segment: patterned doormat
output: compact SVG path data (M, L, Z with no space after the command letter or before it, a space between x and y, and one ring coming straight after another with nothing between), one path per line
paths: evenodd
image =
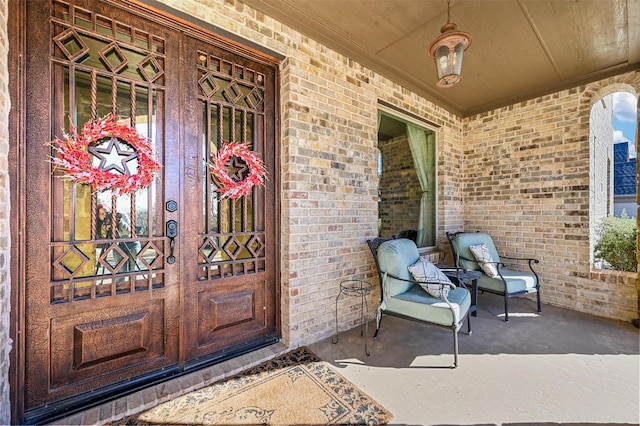
M354 425L358 424L375 425L385 425L392 417L391 413L334 370L330 365L305 348L299 348L232 377L157 406L143 413L111 423L111 425L240 425Z

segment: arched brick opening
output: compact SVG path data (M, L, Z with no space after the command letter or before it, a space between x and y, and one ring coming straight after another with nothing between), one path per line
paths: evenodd
M632 94L636 97L637 111L636 138L636 157L640 152L639 148L640 136L640 72L635 72L618 76L592 83L586 86L579 103L579 117L588 117L593 105L608 95L618 92L627 92ZM636 201L640 205L640 185L636 177ZM640 281L640 251L636 251L636 255L638 262L638 277L637 281ZM640 317L640 286L636 283L638 295L638 312ZM640 229L640 206L637 211L636 218L637 228ZM636 327L640 326L640 321L635 318L634 323ZM637 246L640 246L640 232L637 236ZM640 176L640 169L637 169L636 176Z

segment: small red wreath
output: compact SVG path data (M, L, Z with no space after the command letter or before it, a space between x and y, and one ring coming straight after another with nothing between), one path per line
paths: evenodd
M210 171L220 187L216 190L221 193L221 199L225 198L236 199L242 196L247 196L251 194L254 185L263 186L265 182L266 173L266 169L262 160L253 152L249 148L248 143L227 143L225 142L217 153L213 154L209 165ZM246 178L240 181L234 180L229 174L227 164L232 157L237 157L244 161L249 168L249 172Z
M94 191L112 191L117 194L131 194L150 185L161 168L160 164L155 160L151 143L139 134L136 129L130 126L118 123L118 117L113 115L85 123L80 134L75 134L76 128L72 127L69 134L65 134L62 140L57 138L50 143L56 152L52 160L55 166L64 170L64 177L81 184L91 185ZM135 152L135 157L138 163L136 173L132 174L96 167L92 163L93 154L88 149L102 144L106 138L115 138L132 148Z

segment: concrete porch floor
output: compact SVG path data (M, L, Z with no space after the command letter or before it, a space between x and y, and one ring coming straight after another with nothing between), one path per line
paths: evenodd
M364 353L364 339L357 328L341 333L337 345L327 339L308 346L311 350L394 414L392 425L479 425L604 424L640 424L640 331L630 323L612 321L543 304L541 314L536 313L534 300L510 298L510 322L503 322L503 299L494 295L485 294L478 297L478 317L472 317L472 334L459 333L459 365L457 369L437 368L453 364L453 340L451 331L389 316L383 318L380 332L376 340L369 339L370 357ZM369 335L374 335L375 322L370 322Z
M513 425L640 424L640 331L630 323L613 321L543 304L541 314L535 313L535 302L527 299L510 299L510 321L505 323L502 317L502 298L486 294L478 297L478 317L472 317L472 334L459 333L459 365L457 369L448 368L453 362L452 333L447 330L389 316L384 317L378 338L373 341L375 322L369 322L369 357L364 353L364 340L358 327L341 333L337 345L328 338L307 347L394 414L391 425ZM101 424L148 409L158 404L232 375L289 350L284 344L279 343L189 374L53 422L57 425L78 425Z

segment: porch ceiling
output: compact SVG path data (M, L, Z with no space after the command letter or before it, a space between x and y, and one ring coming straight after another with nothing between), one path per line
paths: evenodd
M447 21L447 0L242 0L248 5L353 59L412 90L448 110L461 116L468 116L561 90L631 70L640 69L640 0L451 0L451 22L457 23L458 29L472 34L472 44L465 53L461 83L451 88L437 89L435 64L426 52L431 42L440 35L440 29Z

